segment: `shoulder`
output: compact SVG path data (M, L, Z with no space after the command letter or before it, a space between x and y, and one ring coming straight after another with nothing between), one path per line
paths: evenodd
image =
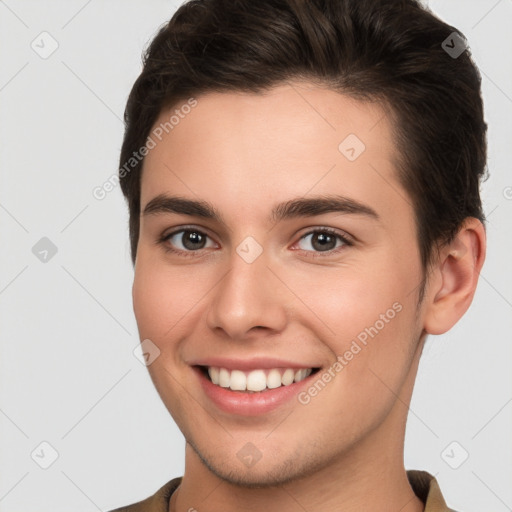
M179 477L171 480L165 484L151 496L143 500L133 504L112 510L109 512L167 512L169 500L172 494L181 483L181 477Z

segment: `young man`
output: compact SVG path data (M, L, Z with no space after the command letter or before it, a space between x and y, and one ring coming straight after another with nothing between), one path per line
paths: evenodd
M132 258L136 269L133 290L134 309L151 379L186 440L185 473L162 486L152 497L118 511L326 511L437 512L449 510L434 477L423 471L405 471L403 460L405 426L419 360L427 335L447 332L470 307L485 256L485 228L478 188L487 156L479 74L459 34L413 0L196 0L182 5L148 48L143 70L130 95L125 113L126 131L121 154L120 181L129 206Z

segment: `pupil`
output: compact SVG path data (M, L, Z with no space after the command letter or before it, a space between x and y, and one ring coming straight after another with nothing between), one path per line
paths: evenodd
M325 247L335 239L332 235L324 233L318 233L313 236L312 243L315 249L325 250L329 250L335 247Z
M182 242L184 246L188 249L196 249L201 248L204 244L204 240L202 235L196 232L188 231L183 234L182 238ZM197 244L201 245L199 248Z

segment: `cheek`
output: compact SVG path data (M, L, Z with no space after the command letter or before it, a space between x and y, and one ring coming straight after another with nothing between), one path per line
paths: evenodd
M194 309L205 295L208 288L207 281L199 276L192 275L192 271L184 267L166 268L153 259L144 260L140 258L136 268L133 286L133 307L141 337L154 338L162 343L171 338L175 338L176 334L194 314Z
M142 253L137 262L132 290L133 306L138 328L140 340L150 339L159 349L159 355L147 368L154 385L162 400L177 424L182 425L188 407L192 405L183 394L179 379L172 378L177 369L181 369L182 363L179 359L179 350L180 340L184 339L194 321L194 304L197 304L201 294L199 287L190 285L197 280L191 278L190 273L176 268L171 271L153 258L143 258Z
M136 269L133 287L133 307L141 339L145 338L156 339L160 337L166 322L166 309L173 310L172 303L168 309L165 305L172 295L167 292L167 288L160 278L158 280L156 274L147 269L142 264Z
M306 317L311 318L311 328L331 350L333 358L340 356L345 360L343 373L348 380L344 385L361 390L370 387L382 387L369 370L374 371L389 383L398 385L407 370L415 349L415 337L417 329L415 294L411 293L415 279L414 268L405 272L383 259L371 265L357 268L321 269L314 275L295 279L297 295L302 298L314 315L302 308L301 323L306 324Z
M289 274L287 280L294 283L294 291L304 302L314 315L319 326L323 323L328 329L328 339L338 340L342 349L345 342L356 336L362 331L376 322L381 314L385 314L401 296L400 284L389 279L389 272L384 272L375 263L366 265L349 265L337 268L320 268L307 272L296 271L295 275ZM394 311L389 312L392 316Z

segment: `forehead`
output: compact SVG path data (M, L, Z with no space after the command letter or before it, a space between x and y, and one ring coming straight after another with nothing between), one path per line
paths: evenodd
M376 208L389 209L392 202L406 202L401 207L407 209L410 205L396 177L396 153L392 137L392 124L384 108L379 104L359 101L334 91L305 82L287 82L262 93L212 92L198 95L193 103L184 100L162 111L150 134L156 145L145 157L142 181L141 208L154 196L165 193L190 197L196 195L223 208L233 207L240 213L274 202L293 197L334 192L373 202Z

